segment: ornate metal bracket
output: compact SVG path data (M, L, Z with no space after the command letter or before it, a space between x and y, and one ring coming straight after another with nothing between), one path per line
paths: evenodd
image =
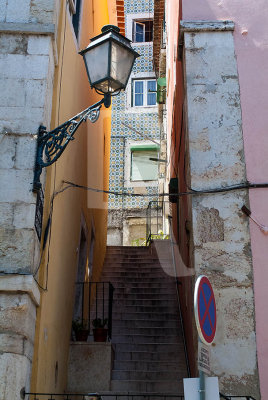
M74 140L74 134L82 123L88 119L90 122L94 123L98 120L101 108L103 104L107 109L111 103L111 96L108 94L101 100L73 117L58 127L47 133L45 126L40 126L38 132L36 156L33 189L34 192L38 192L41 188L40 176L43 168L52 165L61 155L71 140Z

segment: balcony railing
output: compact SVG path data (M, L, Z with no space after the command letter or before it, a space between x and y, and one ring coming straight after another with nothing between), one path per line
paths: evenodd
M170 203L167 201L158 200L160 201L153 201L149 202L147 209L146 216L146 242L147 246L153 239L165 239L169 238L169 229L168 216L170 213Z
M90 337L92 333L92 321L95 319L107 320L108 335L108 339L111 340L112 336L112 317L113 295L114 289L113 285L109 282L77 282L76 285L75 310L73 317L74 321L79 321L84 328L89 330Z

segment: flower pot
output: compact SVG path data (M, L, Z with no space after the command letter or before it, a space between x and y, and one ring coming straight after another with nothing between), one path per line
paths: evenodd
M95 343L96 342L106 342L107 340L108 329L104 328L95 328L94 330L93 328L93 333Z
M80 330L75 333L76 339L76 341L87 341L88 336L89 334L89 330L87 329L84 329Z

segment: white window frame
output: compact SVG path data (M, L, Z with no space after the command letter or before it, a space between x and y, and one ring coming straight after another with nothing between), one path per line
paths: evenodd
M134 27L134 22L140 22L148 20L153 20L152 15L152 13L130 13L126 15L126 26L125 24L126 30L126 37L132 41L133 41ZM148 42L134 42L135 47L138 46L152 46L152 41Z
M71 29L74 40L77 50L78 52L80 48L80 46L79 48L81 33L81 27L82 15L84 7L84 0L81 0L80 3L80 10L79 19L78 26L79 24L78 31L78 36L76 36L74 29L73 21L73 17L76 13L77 0L69 0L69 8L68 17L70 24Z
M146 149L142 149L134 148L135 149L131 149L131 158L130 177L130 181L133 182L149 182L158 180L158 173L159 173L158 169L158 165L156 162L152 161L149 160L150 156L147 160L151 162L151 166L154 167L154 172L156 172L156 177L154 178L150 177L149 179L134 179L133 176L133 167L135 164L134 165L133 155L136 154L143 155L144 157L144 154L149 152L152 153L151 157L156 158L158 158L159 154L159 150L151 148ZM140 161L141 160L137 161L140 162Z
M138 45L142 43L152 43L153 41L154 40L149 41L145 41L145 22L149 22L150 20L153 24L153 18L145 18L143 19L135 19L133 20L132 35L132 39L133 43L137 44ZM143 40L141 41L136 41L136 25L138 24L143 26ZM153 31L152 34L153 36Z
M148 98L148 82L150 82L154 81L156 89L157 89L157 83L155 78L135 79L133 78L131 83L132 85L132 107L140 108L145 107L153 107L157 106L157 94L155 89L155 104L151 105L149 105L147 104ZM138 82L143 82L143 94L142 92L143 98L143 104L141 105L136 105L135 102L135 93L136 95L135 88L135 83Z
M144 79L155 80L156 78L155 73L153 72L139 72L131 75L128 83L126 89L126 95L125 112L134 114L147 113L158 113L158 105L152 106L147 106L143 107L139 106L135 107L132 104L132 98L133 94L132 89L132 81L138 79Z
M132 139L126 141L125 153L124 178L124 185L126 188L137 187L158 187L159 177L159 165L158 168L158 178L154 180L148 180L144 181L140 180L131 180L132 156L132 152L131 148L134 146L138 146L140 144L141 146L148 145L152 145L152 142L147 140L139 141L137 141ZM160 154L160 149L159 152Z

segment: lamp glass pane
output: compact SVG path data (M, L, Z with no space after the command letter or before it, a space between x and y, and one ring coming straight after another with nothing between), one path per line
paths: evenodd
M128 48L123 47L118 44L113 42L112 44L111 59L111 76L114 80L118 81L122 84L122 88L125 88L129 77L134 60L134 55L131 50L126 49Z
M84 54L85 61L87 65L87 68L91 84L94 85L94 83L98 81L103 79L108 78L108 59L109 41L102 44L93 48Z
M121 89L122 87L120 84L111 80L108 79L95 85L95 88L100 90L101 92L106 93L110 92L111 93L115 92L117 90Z

